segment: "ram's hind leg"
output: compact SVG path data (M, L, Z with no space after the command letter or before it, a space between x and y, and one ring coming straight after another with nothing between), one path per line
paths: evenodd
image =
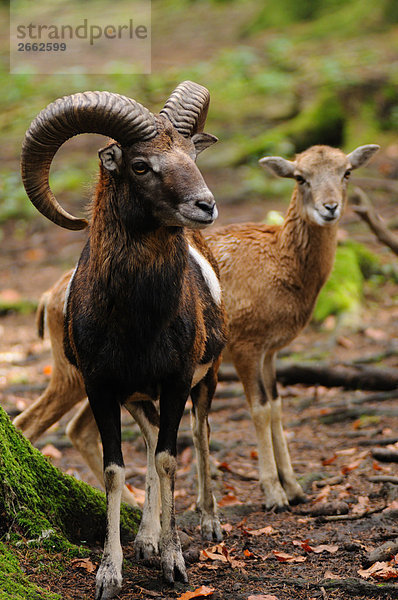
M221 525L217 513L217 507L215 498L212 491L209 456L209 438L210 430L208 422L208 414L214 394L217 382L216 371L216 365L212 365L206 375L191 391L191 395L193 406L191 416L191 424L196 454L198 477L198 493L197 508L200 514L200 520L202 537L207 540L212 540L221 541L222 537Z
M179 537L177 531L175 517L174 492L177 463L176 457L177 453L177 433L186 402L190 389L190 382L178 382L177 376L169 379L162 387L160 398L160 421L159 436L155 456L155 463L160 483L162 511L161 536L160 543L161 563L163 575L166 582L173 583L176 578L187 583L187 575Z
M161 527L160 522L160 499L159 478L156 470L155 461L155 452L158 438L159 426L159 414L153 402L149 399L148 401L130 401L126 403L126 407L140 427L145 440L147 451L147 471L145 489L145 500L142 518L139 529L134 544L136 555L140 558L147 558L159 553L159 544Z
M264 384L271 407L271 425L273 446L278 475L290 503L293 504L306 501L306 496L296 479L292 466L289 452L283 428L282 417L282 402L280 397L277 392L277 388L274 355L268 354L264 357L263 370L263 374Z

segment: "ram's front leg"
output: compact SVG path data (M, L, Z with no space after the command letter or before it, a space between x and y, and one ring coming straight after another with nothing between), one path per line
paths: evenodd
M106 531L103 555L96 577L96 600L108 600L117 595L122 586L122 567L123 557L120 539L120 510L121 496L125 481L125 473L121 445L121 429L120 406L119 401L109 395L93 395L89 393L89 399L102 440L104 461L104 479L107 501L107 512Z
M160 546L162 572L166 582L173 583L176 579L188 582L187 575L179 537L176 529L174 498L175 476L177 464L176 458L177 452L177 435L180 422L189 392L189 386L182 386L173 385L163 388L160 399L160 424L159 435L155 458L156 469L159 477L161 494L162 516Z

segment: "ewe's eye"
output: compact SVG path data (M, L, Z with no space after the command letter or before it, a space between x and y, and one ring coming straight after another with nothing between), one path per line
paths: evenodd
M306 182L306 181L301 175L297 175L296 174L295 179L299 184L305 184Z
M349 178L351 174L351 170L349 169L345 171L344 177L345 179L349 179Z
M146 173L150 170L150 167L145 162L141 161L138 161L134 163L133 162L132 167L133 171L137 174L142 175Z

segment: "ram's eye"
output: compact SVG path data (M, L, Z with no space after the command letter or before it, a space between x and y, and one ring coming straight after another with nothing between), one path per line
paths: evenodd
M296 174L295 179L299 184L303 184L307 182L306 181L301 175L297 175Z
M350 179L349 178L351 174L351 170L349 168L344 174L344 178L346 179Z
M146 173L150 170L150 167L145 162L141 161L138 162L134 163L133 162L132 167L133 171L137 174L142 175Z

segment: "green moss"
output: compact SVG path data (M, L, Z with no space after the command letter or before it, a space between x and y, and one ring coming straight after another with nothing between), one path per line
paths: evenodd
M13 553L11 547L4 543L0 542L0 560L1 564L0 575L0 600L60 600L60 595L45 591L29 581L19 566L17 557Z
M317 321L322 321L328 316L332 314L349 313L354 314L358 312L360 308L363 284L363 276L360 269L356 253L352 248L346 246L342 246L337 249L334 268L330 277L320 294L314 311L313 318Z
M106 517L104 494L88 485L62 473L57 469L14 428L5 412L0 408L0 437L2 441L0 451L0 514L4 515L2 524L4 528L21 535L27 540L27 544L36 545L53 550L61 550L76 554L82 552L83 548L76 548L75 543L103 541ZM130 507L122 506L121 529L123 535L136 534L139 518L139 511L133 511Z

